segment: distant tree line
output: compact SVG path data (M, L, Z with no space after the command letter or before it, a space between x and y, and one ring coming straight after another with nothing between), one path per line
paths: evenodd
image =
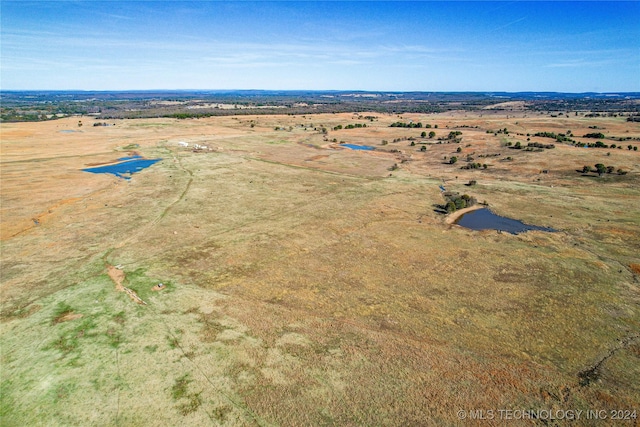
M342 125L338 125L333 128L334 132L335 131L343 129L366 128L368 126L365 124L355 123L357 124L349 124L343 127Z
M405 123L407 122L402 122L398 121L391 124L389 127L411 128L422 128L423 124L420 122L415 123L413 122ZM431 127L430 125L427 127Z
M570 138L570 137L574 135L570 132L572 131L567 131L566 135L562 133L557 134L552 132L538 132L533 135L534 136L539 137L543 137L555 139L558 142L570 142L572 143L576 141Z
M585 138L605 139L605 135L603 133L599 132L594 132L596 133L588 133L582 136Z

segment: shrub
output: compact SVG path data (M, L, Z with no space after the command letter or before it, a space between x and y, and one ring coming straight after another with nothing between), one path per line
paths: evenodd
M456 206L454 202L450 201L449 200L445 206L445 210L449 213L455 212L456 210Z
M454 202L456 209L463 209L467 207L467 204L465 199L463 198L456 198Z
M597 138L604 139L605 137L606 136L602 133L589 133L582 136L585 138Z

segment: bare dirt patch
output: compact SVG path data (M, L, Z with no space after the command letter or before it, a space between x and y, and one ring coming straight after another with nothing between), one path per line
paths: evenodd
M124 291L123 283L126 277L126 275L124 271L115 267L111 265L107 265L107 272L110 278L112 279L116 286L116 290L120 292Z
M125 292L135 303L143 305L147 304L138 296L136 292L131 289L122 285L127 276L124 271L110 265L107 265L107 271L109 276L114 282L116 286L116 291L121 292Z
M70 321L84 317L83 316L83 314L79 313L70 312L66 312L56 317L53 322L55 324Z

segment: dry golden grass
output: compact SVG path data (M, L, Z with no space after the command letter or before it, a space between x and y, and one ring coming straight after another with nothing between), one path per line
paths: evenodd
M459 409L640 409L638 334L640 327L638 257L640 250L640 153L623 149L582 149L560 144L541 153L506 149L504 141L523 141L537 131L588 133L597 124L607 135L640 137L640 127L621 118L553 118L524 111L483 113L383 116L372 122L351 114L222 117L196 120L151 119L114 121L115 126L93 128L88 118L35 123L2 124L1 158L2 340L2 424L16 425L457 425ZM533 232L517 235L472 231L448 224L435 208L441 202L439 184L485 201L498 213L560 230L556 233ZM126 180L80 171L89 164L109 162L132 152L164 160ZM127 286L148 304L140 306L116 290L105 266L122 264ZM623 176L585 177L575 169L597 163L611 164L630 172ZM443 159L472 153L488 170L462 170ZM445 137L451 130L463 131L461 144L439 144L419 136L424 129ZM389 128L390 122L412 120L439 126L435 129ZM339 141L376 146L376 152L352 151L339 147ZM199 153L178 147L179 140L209 146ZM367 123L367 128L331 130L352 123ZM485 132L508 127L509 136ZM393 139L415 137L417 146ZM163 293L152 290L162 281ZM328 136L313 129L329 128Z

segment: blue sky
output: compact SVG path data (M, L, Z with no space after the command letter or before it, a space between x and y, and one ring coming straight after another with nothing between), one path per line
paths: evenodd
M599 2L595 1L491 1L406 2L402 1L317 2L181 1L29 1L1 0L0 88L7 90L31 89L72 90L220 89L431 91L516 91L607 92L640 91L640 1Z

